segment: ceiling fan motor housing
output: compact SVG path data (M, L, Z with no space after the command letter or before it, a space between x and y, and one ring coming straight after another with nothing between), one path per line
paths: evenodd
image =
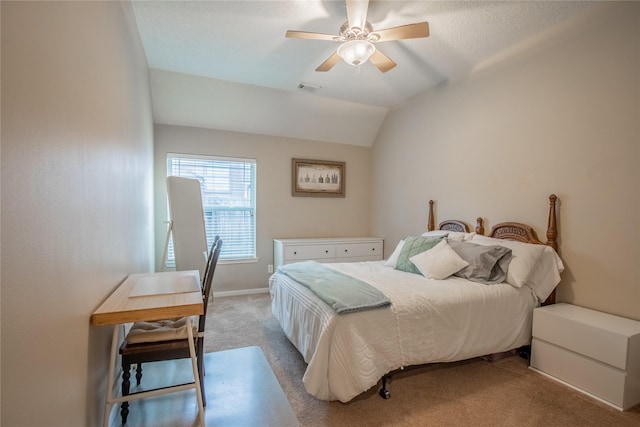
M377 33L373 32L373 28L369 22L366 22L364 29L356 27L349 27L348 21L341 26L339 34L341 36L335 39L338 41L361 40L365 40L374 43L379 40L380 37Z
M374 32L372 26L366 19L369 0L345 0L348 20L341 27L338 35L288 30L285 37L305 39L334 41L340 43L338 50L315 69L321 73L328 71L342 59L348 64L357 67L370 60L383 74L395 67L396 63L375 47L373 43L414 38L429 37L429 27L427 22L423 22L382 29Z

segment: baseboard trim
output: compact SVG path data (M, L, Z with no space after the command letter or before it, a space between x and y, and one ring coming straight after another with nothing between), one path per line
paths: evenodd
M566 386L581 393L609 406L622 412L624 409L587 391L582 389L554 376L536 368L529 365L529 369L539 374Z
M226 291L214 292L213 296L216 298L245 295L257 294L268 293L270 289L266 288L256 288L252 289L248 289L233 291Z

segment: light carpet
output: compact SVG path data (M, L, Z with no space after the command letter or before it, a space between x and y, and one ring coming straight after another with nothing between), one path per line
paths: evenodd
M392 397L386 401L377 394L378 387L373 388L347 403L321 401L306 393L301 379L307 366L300 354L285 336L276 319L271 314L269 294L216 298L209 309L207 319L206 352L250 346L260 346L302 426L464 426L640 426L640 405L628 411L622 412L528 369L528 361L515 355L492 363L478 358L462 362L429 365L403 372L394 376L387 385Z

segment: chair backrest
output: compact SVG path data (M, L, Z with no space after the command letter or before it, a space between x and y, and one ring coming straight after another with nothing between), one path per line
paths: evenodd
M205 270L201 280L201 289L204 290L204 287L208 272L213 258L213 254L216 247L216 245L219 239L220 239L218 235L216 235L213 244L212 244L208 254L206 260Z
M215 271L222 246L222 240L217 235L212 245L205 270L205 274L202 285L202 289L204 309L204 313L200 317L198 331L203 332L206 321L206 317L213 278Z

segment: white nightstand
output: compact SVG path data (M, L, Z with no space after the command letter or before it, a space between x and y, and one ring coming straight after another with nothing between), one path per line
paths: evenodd
M530 367L621 410L627 409L640 403L640 322L568 304L560 303L534 309L533 335Z

